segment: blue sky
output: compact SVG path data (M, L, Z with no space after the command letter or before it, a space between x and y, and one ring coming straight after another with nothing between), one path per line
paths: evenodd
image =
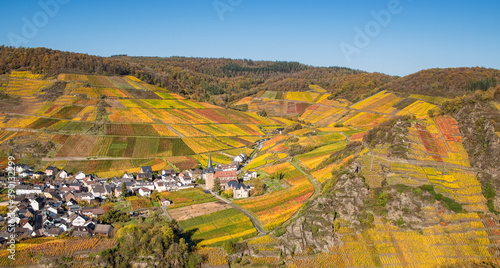
M481 66L500 69L500 15L500 0L471 1L389 0L312 0L308 1L288 0L265 1L261 0L194 0L174 1L168 0L134 1L62 0L16 1L1 1L0 18L0 44L30 47L46 47L61 50L104 56L123 54L142 56L175 56L245 58L257 60L279 60L296 61L315 66L343 66L369 71L403 76L423 69L441 67ZM378 21L372 14L391 14ZM47 12L40 3L51 3Z

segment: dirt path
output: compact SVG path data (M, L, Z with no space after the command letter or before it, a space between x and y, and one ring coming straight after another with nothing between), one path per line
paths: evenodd
M459 169L474 175L478 172L481 172L480 171L472 167L463 166L455 164L444 162L427 161L415 160L411 160L397 159L389 158L384 156L376 155L379 158L385 160L389 162L393 162L407 164L426 166L440 166L455 169ZM373 158L375 155L370 153L370 154Z
M170 125L166 125L168 129L169 129L175 134L179 137L182 138L186 137L186 136L175 129Z

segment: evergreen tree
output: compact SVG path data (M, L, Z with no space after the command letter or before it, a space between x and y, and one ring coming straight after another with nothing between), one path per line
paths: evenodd
M121 197L127 197L128 193L128 190L124 181L121 186Z
M217 177L214 181L213 192L217 193L218 195L221 192L222 188L221 189L220 179L218 178Z

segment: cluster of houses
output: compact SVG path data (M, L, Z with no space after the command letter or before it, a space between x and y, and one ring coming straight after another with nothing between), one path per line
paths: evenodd
M127 193L148 197L153 192L175 191L194 187L196 179L205 179L207 189L212 189L214 180L218 178L223 190L233 189L233 198L247 198L252 188L238 181L238 175L240 171L240 163L249 159L245 154L239 154L231 164L220 165L213 168L210 154L209 159L208 169L194 169L178 173L174 170L164 170L155 174L150 166L142 166L137 174L124 174L121 178L115 177L110 179L97 177L83 172L79 172L73 175L52 166L47 167L44 171L34 172L32 167L22 164L7 167L6 172L16 172L17 179L13 181L5 178L0 181L4 187L8 184L15 184L16 196L14 202L15 208L10 211L9 222L14 220L17 226L16 231L18 236L57 236L64 232L70 232L72 236L112 235L113 227L109 225L99 223L99 217L104 215L104 211L99 205L101 201L114 197L120 197L125 186ZM257 172L248 172L242 175L243 180L250 180L257 177ZM38 179L39 183L25 184L26 178ZM0 243L3 237L7 237L8 233L0 231ZM169 200L161 200L161 205L170 205Z
M15 224L16 227L13 232L6 230L0 231L0 243L4 243L9 237L13 233L18 237L60 236L63 232L71 233L72 236L113 236L113 227L109 224L101 224L97 218L105 214L102 208L80 207L74 196L68 192L49 190L39 194L32 193L16 197L11 204L15 207L9 211L9 216L8 220L10 225Z
M203 178L205 181L206 188L210 190L214 188L215 183L218 179L221 188L227 191L230 189L233 191L233 198L248 198L250 194L251 187L238 181L238 170L240 163L247 160L248 158L246 154L242 153L243 154L238 155L231 164L224 165L220 165L215 168L213 166L211 158L211 154L209 154L209 158L207 166L203 173ZM245 180L249 180L257 177L257 173L255 171L245 173L242 178Z

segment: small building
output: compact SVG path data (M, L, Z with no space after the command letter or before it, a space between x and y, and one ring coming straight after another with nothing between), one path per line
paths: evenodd
M47 233L47 236L51 236L53 237L61 235L62 231L63 231L62 229L57 227L53 227L53 228L48 229L46 233Z
M250 187L242 183L240 183L236 180L230 180L225 187L226 190L232 189L233 191L233 198L248 198L250 194Z
M80 180L84 180L86 177L85 173L81 171L77 172L75 175L75 179Z
M66 171L62 170L61 171L57 173L57 178L61 179L65 179L68 178L68 173Z
M153 173L153 171L151 166L142 166L140 169L140 173Z
M237 175L235 171L216 171L214 175L214 179L219 179L221 186L225 186L229 181L233 180L237 180Z
M218 166L218 169L224 171L237 171L239 167L239 164L233 163L229 164L223 164Z
M140 189L139 187L138 194L142 196L148 196L148 198L151 194L151 190L150 189L145 187L141 187Z
M135 179L133 174L129 173L125 173L122 177L124 179L131 179L131 180Z
M161 206L170 206L172 202L170 200L163 198L159 200L161 201L160 202Z
M55 176L59 171L59 169L57 167L49 166L45 169L45 174L48 176Z
M242 176L244 177L242 177L244 181L247 181L252 179L256 179L258 174L257 173L256 171L248 171Z
M18 185L15 187L16 193L16 195L21 195L34 194L38 194L42 193L42 187L38 185L33 186L29 185Z
M97 224L94 230L94 234L96 235L110 237L113 235L113 228L111 225L107 224Z
M83 208L81 209L81 213L86 216L93 218L96 218L104 215L104 211L103 208L99 207L95 207L97 208Z

